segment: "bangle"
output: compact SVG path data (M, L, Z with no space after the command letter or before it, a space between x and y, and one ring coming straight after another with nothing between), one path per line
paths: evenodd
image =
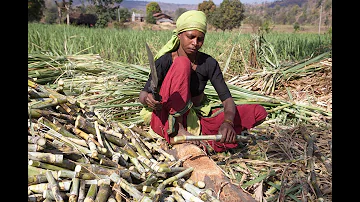
M227 123L231 125L233 128L234 126L234 125L233 121L232 121L228 119L224 119L223 123Z

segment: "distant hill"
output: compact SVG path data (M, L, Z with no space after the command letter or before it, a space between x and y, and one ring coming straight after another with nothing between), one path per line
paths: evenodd
M168 3L158 2L159 5L161 9L164 13L171 13L175 12L178 8L184 8L188 10L197 10L197 4L180 4ZM120 5L120 7L127 8L130 10L132 9L141 10L145 12L146 10L146 6L150 1L138 1L124 0ZM83 1L85 5L86 5L90 4L89 3L83 0L74 0L73 2L73 6L78 6L82 4Z

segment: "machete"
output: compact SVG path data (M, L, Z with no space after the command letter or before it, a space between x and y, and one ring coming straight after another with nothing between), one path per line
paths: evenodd
M150 67L151 71L151 78L150 89L153 95L155 100L157 101L161 101L161 96L159 94L158 84L158 80L156 68L153 55L147 43L145 43L148 57Z

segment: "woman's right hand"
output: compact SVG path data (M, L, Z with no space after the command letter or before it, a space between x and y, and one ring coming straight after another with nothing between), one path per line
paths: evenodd
M145 102L147 106L154 110L161 110L162 106L162 105L161 101L157 101L155 100L153 95L152 93L148 93L145 98Z

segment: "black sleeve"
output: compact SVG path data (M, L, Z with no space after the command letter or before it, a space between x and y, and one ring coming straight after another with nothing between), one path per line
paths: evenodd
M162 83L165 77L165 76L169 69L172 63L172 60L171 53L166 53L155 61L155 63L158 79L158 86L160 90L160 88ZM142 90L150 93L151 92L150 85L152 76L150 72L149 77Z
M214 59L212 59L210 63L208 64L212 66L212 68L208 68L212 71L209 71L209 76L211 83L216 91L218 95L220 100L223 101L232 96L229 89L224 79L218 62Z

